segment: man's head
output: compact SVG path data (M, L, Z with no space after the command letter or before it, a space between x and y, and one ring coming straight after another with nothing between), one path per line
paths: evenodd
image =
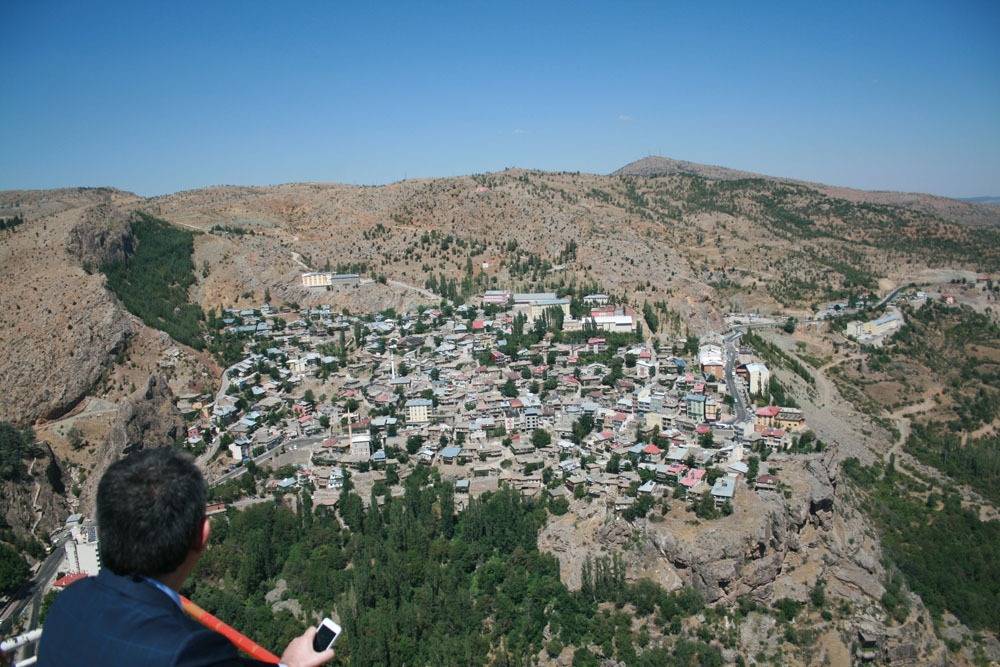
M135 453L111 465L99 483L97 495L97 517L100 533L100 555L102 564L116 574L158 577L176 572L183 564L192 567L196 559L191 556L203 549L208 536L205 514L207 488L203 477L191 458L170 448L156 448Z

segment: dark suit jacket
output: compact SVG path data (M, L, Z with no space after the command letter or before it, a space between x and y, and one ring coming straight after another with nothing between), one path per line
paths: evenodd
M80 580L58 595L47 616L39 646L38 665L42 667L230 667L261 666L266 664L239 657L235 647L221 635L205 628L189 617L165 593L141 578L123 577L104 569L97 576Z

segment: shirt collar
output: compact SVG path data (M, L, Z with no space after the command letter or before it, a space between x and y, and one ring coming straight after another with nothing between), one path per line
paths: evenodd
M144 580L157 588L170 598L180 609L181 603L179 594L174 590L161 582L155 579L148 577L143 577Z

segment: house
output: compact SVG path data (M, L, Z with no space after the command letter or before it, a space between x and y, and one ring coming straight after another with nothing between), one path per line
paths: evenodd
M648 461L660 457L663 452L659 447L654 444L650 443L641 448L641 454L644 461Z
M718 345L709 343L700 345L698 355L699 363L703 374L707 376L711 375L718 379L724 377L724 360L722 348Z
M414 398L406 401L404 406L407 411L407 422L416 424L429 422L430 418L430 414L433 408L433 403L431 400L422 398Z
M801 409L786 407L781 407L775 419L775 424L777 428L788 430L798 430L805 426L805 422L804 417Z
M646 495L655 496L658 489L657 483L653 480L649 480L643 484L638 487L637 492L642 495Z
M680 481L680 485L684 488L686 492L690 494L692 490L701 482L707 472L703 469L697 468L691 468Z
M758 490L765 490L772 491L777 489L778 480L774 475L766 474L757 476L755 487Z
M777 417L781 411L781 407L772 405L758 408L755 413L755 430L759 432L767 428L775 427L777 422Z
M711 489L711 494L717 507L729 502L733 501L735 493L736 481L734 477L725 476L717 478Z
M448 464L454 463L460 455L462 450L461 447L455 446L449 446L442 449L440 453L441 460L445 463Z

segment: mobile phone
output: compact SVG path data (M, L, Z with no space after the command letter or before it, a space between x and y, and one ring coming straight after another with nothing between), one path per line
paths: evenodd
M342 632L342 628L335 622L329 618L325 618L319 625L313 640L313 649L318 653L322 652L330 648L336 641Z

